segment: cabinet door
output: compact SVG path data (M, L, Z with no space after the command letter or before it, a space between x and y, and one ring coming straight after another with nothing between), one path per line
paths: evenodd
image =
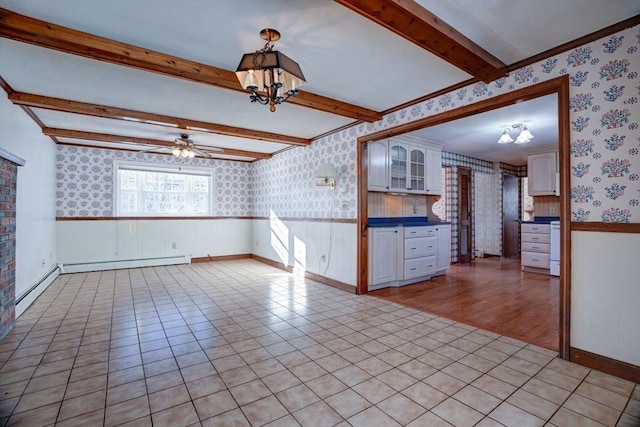
M449 268L451 261L451 225L448 224L436 226L437 247L436 260L436 267L438 271Z
M408 164L408 150L406 145L402 144L392 143L389 148L390 163L389 180L389 189L406 192L409 187L407 172Z
M426 188L425 185L426 152L424 148L409 146L409 181L410 186L406 189L412 193L424 193Z
M441 171L442 167L441 154L441 149L426 148L426 163L425 190L428 195L441 195Z
M377 141L367 143L368 159L368 191L381 191L386 192L389 188L389 164L388 145L386 141Z
M397 228L372 228L372 255L370 259L372 276L371 283L375 285L397 280L397 239L398 237Z
M528 179L528 193L530 196L551 195L556 195L556 152L528 156L528 167L527 171Z

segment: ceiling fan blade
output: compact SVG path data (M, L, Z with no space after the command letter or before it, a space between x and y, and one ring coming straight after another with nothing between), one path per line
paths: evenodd
M219 153L224 152L224 149L219 147L212 146L194 145L193 147L201 151L206 151L210 152Z
M170 147L164 147L156 146L158 147L153 147L141 150L136 151L140 153L153 152L160 152L158 153L166 152L170 152L174 149Z

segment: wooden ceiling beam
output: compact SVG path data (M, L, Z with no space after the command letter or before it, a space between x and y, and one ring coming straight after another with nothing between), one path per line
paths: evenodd
M18 92L8 93L8 98L16 105L32 107L104 118L136 122L140 123L173 127L183 130L191 130L249 139L288 144L293 145L306 146L311 144L311 140L297 137L224 125L162 115L114 107L100 105L45 96Z
M241 86L234 72L124 43L35 19L0 8L0 36L14 40L89 58L192 81L249 94ZM382 117L381 113L337 100L308 92L300 91L298 96L289 98L288 103L299 105L322 111L369 122L379 121Z
M502 62L476 44L454 28L441 20L413 0L334 0L338 3L367 18L408 40L477 78L487 83L507 74L507 65Z
M154 146L160 148L166 147L171 148L176 147L176 143L160 140L146 138L90 132L74 130L62 129L46 127L42 129L43 134L52 137L75 139L113 143L128 143ZM228 148L216 147L209 147L205 145L197 145L196 149L213 154L229 155L260 159L268 159L273 156L268 153L255 152Z

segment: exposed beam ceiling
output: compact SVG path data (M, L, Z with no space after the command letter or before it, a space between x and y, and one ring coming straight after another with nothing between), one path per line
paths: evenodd
M85 57L126 66L210 85L222 88L246 93L239 83L234 72L158 52L68 28L25 16L0 8L0 36L10 39ZM383 118L381 113L334 99L300 90L298 96L290 98L287 102L359 120L374 122Z
M439 18L412 0L334 0L337 2L399 35L487 83L507 74L506 65Z
M41 130L47 136L62 138L86 140L115 143L128 143L145 145L149 145L157 147L167 147L171 148L176 147L176 143L160 140L120 135L116 135L81 131L74 130L50 128L46 127ZM259 159L267 159L272 157L271 154L233 149L226 148L210 147L199 145L195 147L202 151L211 150L212 154L217 154L237 156Z
M187 130L193 130L236 137L304 146L311 144L311 140L297 137L241 128L230 126L162 115L114 107L93 104L76 101L18 92L10 92L8 98L16 105L32 107L91 116L157 125L169 126Z

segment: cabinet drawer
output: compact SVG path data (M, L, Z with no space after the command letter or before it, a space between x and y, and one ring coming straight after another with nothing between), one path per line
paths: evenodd
M414 227L404 227L404 238L423 237L435 237L436 233L435 227L429 226L418 226Z
M550 244L545 243L523 242L522 245L522 252L531 252L546 253L550 253Z
M548 269L550 265L549 258L549 254L530 252L522 252L521 257L521 263L523 266L527 266Z
M524 233L542 233L549 234L550 232L550 226L547 224L534 224L525 223L521 224L521 232Z
M404 263L404 280L415 278L428 275L432 273L436 267L436 256L427 256L429 257L424 257L407 260Z
M407 259L435 255L436 253L436 237L419 237L417 238L413 238L405 239L404 244L404 259Z
M527 233L522 233L522 241L523 243L527 242L534 243L546 243L546 244L550 243L550 236L549 234Z

